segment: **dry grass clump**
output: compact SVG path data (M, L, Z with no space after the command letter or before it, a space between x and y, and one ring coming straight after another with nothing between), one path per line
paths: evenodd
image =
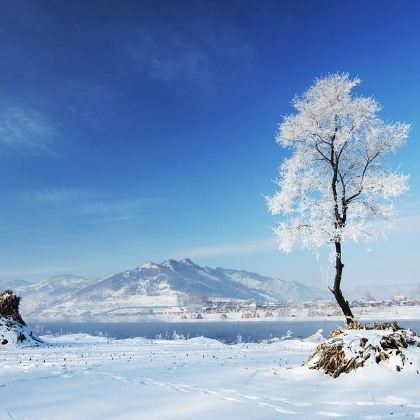
M0 293L0 316L11 319L18 322L22 325L26 325L21 316L19 312L19 306L21 298L15 294L12 290L8 289Z
M344 373L348 373L361 367L368 363L379 363L392 360L392 364L398 372L407 364L407 358L404 351L409 346L415 346L420 347L420 340L416 333L402 328L395 322L390 322L381 324L375 323L371 325L366 325L354 322L344 327L340 327L331 332L330 337L327 341L319 345L309 359L307 363L311 369L323 370L327 374L335 378Z

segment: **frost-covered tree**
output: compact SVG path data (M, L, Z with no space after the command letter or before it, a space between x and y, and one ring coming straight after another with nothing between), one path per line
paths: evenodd
M347 240L357 240L371 241L383 235L384 229L393 217L393 200L407 191L408 176L389 170L387 155L397 150L407 138L410 126L404 123L387 123L378 117L380 106L374 98L351 95L352 91L361 81L357 78L351 79L348 74L332 74L315 82L303 95L295 98L292 103L297 113L285 117L280 125L276 140L282 146L292 150L291 157L284 160L279 169L278 185L280 190L266 200L272 215L283 214L283 219L274 230L281 250L289 252L295 243L305 248L316 249L324 245L330 245L335 263L334 283L330 289L349 323L354 318L351 309L341 290L341 284L343 268L342 257L342 243Z

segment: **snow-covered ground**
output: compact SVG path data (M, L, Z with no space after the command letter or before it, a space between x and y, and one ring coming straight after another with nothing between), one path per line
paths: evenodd
M0 349L0 419L185 419L190 418L211 419L330 418L355 418L374 419L404 417L420 417L420 376L416 370L420 363L420 350L414 353L415 363L400 372L396 372L386 365L373 365L335 379L324 374L301 366L315 347L319 336L304 340L287 340L270 343L253 343L229 345L205 338L173 341L141 339L114 340L78 334L58 337L42 336L44 340L53 344L46 348Z

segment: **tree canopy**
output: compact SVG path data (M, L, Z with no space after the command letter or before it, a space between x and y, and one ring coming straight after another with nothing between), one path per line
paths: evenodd
M276 140L281 146L292 149L292 155L281 163L277 183L279 190L272 196L267 198L268 208L273 215L282 214L284 219L275 229L280 248L287 252L296 244L309 248L315 248L333 242L350 239L355 241L360 239L370 241L382 235L384 231L383 222L389 222L394 212L393 199L406 192L408 176L389 169L387 155L397 150L407 138L410 125L405 123L386 123L377 115L382 108L373 97L360 97L353 94L353 90L361 81L357 78L350 78L348 73L331 75L318 79L303 95L295 97L292 104L297 112L285 117L280 125Z

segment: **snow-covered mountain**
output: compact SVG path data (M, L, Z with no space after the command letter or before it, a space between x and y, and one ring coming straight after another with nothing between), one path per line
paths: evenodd
M204 302L209 299L237 299L264 302L310 301L322 299L330 299L330 294L326 291L300 283L267 277L241 270L203 267L194 263L189 259L177 260L166 260L160 264L148 263L136 268L112 275L99 280L89 281L84 278L75 276L56 276L31 285L17 288L22 297L22 311L26 316L48 318L97 317L98 315L117 316L146 314L159 307L176 307Z
M149 296L171 296L175 294L204 299L217 297L221 298L252 299L258 301L265 301L314 300L324 298L327 293L318 289L307 286L301 283L287 281L265 277L245 271L203 267L193 263L189 258L178 261L174 260L167 260L159 264L149 263L134 269L112 275L89 285L73 294L74 297L96 301L101 301L110 297L126 298L134 295Z
M322 300L331 300L331 295L328 291L318 288L309 286L303 283L294 281L287 281L276 278L265 277L258 274L241 270L237 270L218 268L213 271L229 279L229 280L245 286L250 289L254 290L261 295L266 295L269 301L293 301L298 302Z
M21 279L13 279L9 280L0 280L0 291L3 290L10 289L14 290L22 288L26 286L29 286L31 283L25 280Z
M57 275L52 277L47 278L35 283L30 283L23 280L8 281L1 284L3 289L9 288L15 291L23 297L21 307L23 313L32 314L38 312L54 303L54 304L66 298L74 292L90 283L90 281L83 277L72 275Z

